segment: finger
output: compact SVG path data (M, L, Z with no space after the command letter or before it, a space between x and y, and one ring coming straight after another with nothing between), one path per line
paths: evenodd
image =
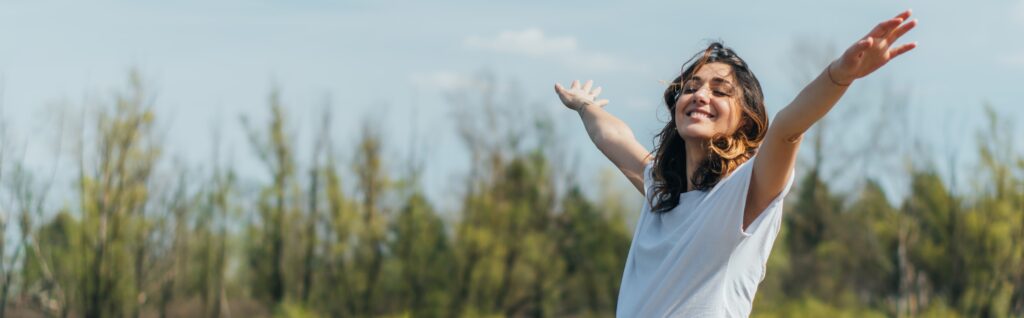
M911 9L908 9L893 17L897 19L905 20L911 16Z
M890 59L893 59L900 55L901 55L917 47L917 42L910 42L912 43L905 44L897 48L890 50Z
M890 27L885 33L884 37L888 38L889 34L890 34L897 28L905 22L910 15L910 10L908 9L898 14L890 20L885 22L891 23L891 21L897 21L894 26Z
M882 37L890 32L894 28L901 24L902 20L897 18L893 18L882 22L877 25L866 37Z
M565 93L564 92L565 88L559 83L555 83L555 92L561 95Z
M582 88L584 92L589 92L592 86L593 82L592 80L588 80L584 85L583 88Z
M573 80L573 82L571 84L570 89L578 89L580 85L578 80Z
M605 107L609 102L610 101L606 99L602 99L597 101L596 102L595 100L594 105L601 107Z
M596 87L591 93L591 95L595 97L599 95L601 93L602 89L602 87L598 86L600 87Z
M888 38L888 35L894 31L896 27L900 26L904 22L909 18L911 14L911 10L908 9L898 14L893 18L885 22L890 22L894 20L898 20L897 21L894 26L890 27L885 33L885 37Z
M889 43L893 43L899 38L910 30L915 27L917 23L917 19L915 19L901 25L897 28L891 32L887 40Z

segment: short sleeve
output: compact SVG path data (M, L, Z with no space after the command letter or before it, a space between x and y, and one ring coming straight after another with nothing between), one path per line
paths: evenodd
M768 223L778 222L781 218L782 210L782 204L784 199L788 194L794 182L795 176L795 170L790 170L784 189L775 197L770 202L766 207L751 223L743 233L744 236L749 236L753 233L763 231L762 229L769 227Z
M790 171L786 185L781 193L776 196L751 224L744 231L743 226L743 216L753 168L753 164L757 157L754 156L735 170L712 189L708 197L708 204L715 206L712 210L729 212L716 215L724 225L730 233L735 233L739 239L748 236L759 227L763 220L781 212L781 205L782 201L789 191L793 182L793 170Z

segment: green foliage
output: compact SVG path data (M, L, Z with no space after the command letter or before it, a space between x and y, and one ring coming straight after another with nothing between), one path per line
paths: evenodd
M438 204L425 195L416 173L399 173L384 131L367 122L353 148L334 152L326 118L310 157L299 156L298 133L276 90L269 98L269 121L257 126L243 120L255 154L264 164L266 178L242 178L213 159L212 169L160 170L161 146L152 136L157 121L137 75L132 75L129 88L101 110L89 127L96 140L81 140L74 202L67 202L38 221L23 216L19 221L27 230L23 258L10 258L18 283L7 300L49 316L112 316L445 317L554 316L605 317L614 315L620 280L632 233L625 219L636 217L635 191L611 187L606 179L585 183L564 168L553 123L540 114L533 120L505 120L519 104L515 98L498 98L494 78L486 78L480 95L450 96L452 102L472 111L461 115L458 130L470 155L461 187L447 191L456 204ZM970 176L978 187L966 191L949 185L936 169L915 167L907 172L907 195L890 202L890 190L869 179L852 193L836 193L817 163L802 173L786 205L785 219L753 308L754 317L1018 317L1024 314L1024 158L1014 148L1008 125L991 112L989 129L978 136L979 163Z
M79 193L83 230L80 240L85 243L84 248L71 251L84 269L84 275L70 278L80 281L80 298L69 300L80 305L84 315L88 317L129 315L138 312L140 303L144 302L151 268L147 265L152 252L150 239L155 225L145 214L145 207L151 196L149 181L160 153L160 148L149 139L154 119L152 111L147 103L149 98L137 73L132 73L129 91L116 97L112 107L102 109L98 118L95 168L91 169L82 164Z
M443 221L424 196L418 192L410 195L398 216L391 231L393 236L400 239L392 240L390 249L394 252L394 261L400 266L401 278L398 282L399 287L395 290L402 308L407 308L412 316L426 316L437 317L444 316L446 306L449 301L450 279L453 275L453 256Z
M307 308L301 305L289 302L286 302L278 306L274 314L274 318L315 318L323 316L315 311L309 308Z
M272 181L261 190L256 206L257 214L254 223L249 225L247 231L250 241L248 256L248 265L254 282L252 292L256 296L276 305L284 301L287 285L284 266L288 263L286 252L295 246L289 231L294 222L293 217L297 213L296 182L294 178L295 166L292 147L294 143L286 130L286 121L279 94L276 90L270 94L269 103L272 116L268 124L266 136L259 136L258 132L250 128L250 140L267 169Z
M769 263L769 272L759 297L767 297L768 301L757 300L754 312L766 316L865 316L858 308L869 308L885 315L902 316L954 317L958 316L1005 317L1024 315L1024 250L1018 242L1024 242L1024 166L1012 165L1023 157L1014 148L1005 123L990 111L989 130L979 135L980 166L972 176L979 187L975 193L957 192L950 188L935 169L916 167L909 172L910 190L898 208L891 206L881 186L869 180L850 204L843 204L842 196L830 192L814 168L798 186L794 202L786 213L787 222L781 234L785 239L784 250L777 247ZM789 255L789 262L776 262L781 253Z
M846 308L838 307L813 297L807 296L799 298L786 300L779 306L769 311L754 311L751 317L763 318L786 317L792 317L796 318L803 317L822 317L851 318L888 317L884 313L868 308Z

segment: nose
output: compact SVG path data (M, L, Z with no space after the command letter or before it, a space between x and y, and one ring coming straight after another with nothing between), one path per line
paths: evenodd
M708 104L710 100L710 88L706 85L702 85L694 94L694 102L701 104Z

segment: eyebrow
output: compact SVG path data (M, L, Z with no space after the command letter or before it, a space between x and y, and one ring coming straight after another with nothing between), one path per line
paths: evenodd
M711 81L713 82L724 83L732 85L732 83L728 80L724 78L720 77L713 77ZM699 81L703 81L703 79L701 77L697 76L693 76L692 75L691 80L695 79Z

